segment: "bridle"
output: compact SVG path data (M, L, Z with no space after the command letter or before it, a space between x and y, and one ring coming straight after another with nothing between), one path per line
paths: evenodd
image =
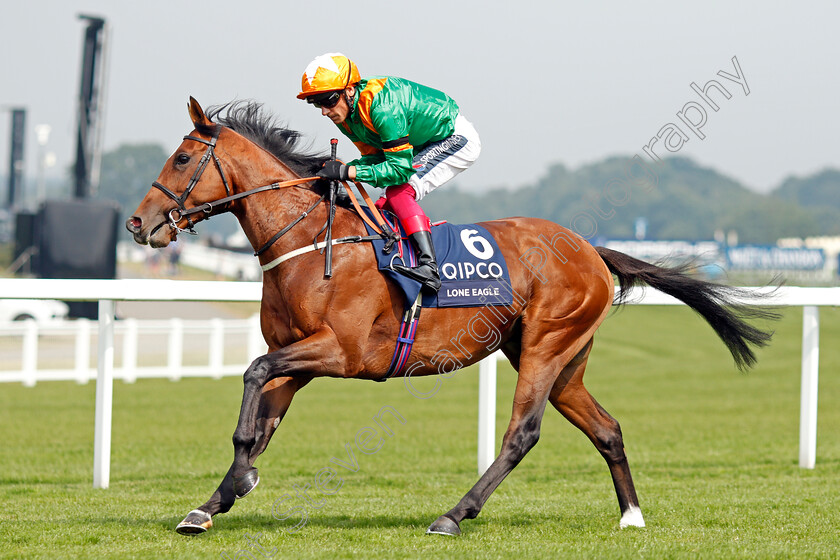
M190 216L200 211L209 214L214 207L210 203L188 210L185 204L187 199L199 181L211 158L213 159L220 174L228 196L232 195L231 190L219 159L215 154L215 146L222 126L216 124L212 137L209 141L196 136L188 135L184 136L183 140L192 140L206 145L207 148L192 176L185 191L179 197L173 191L157 181L152 182L152 186L161 190L164 194L177 203L178 207L171 209L167 215L171 227L180 233L183 232L198 235L194 228L195 223L191 220ZM188 224L186 228L179 228L177 223L186 217ZM177 219L173 214L177 213Z
M197 236L191 216L199 213L203 213L208 216L218 207L228 204L236 200L261 192L299 185L316 180L317 177L302 178L281 182L277 182L236 194L231 194L231 189L220 161L215 152L215 148L222 126L216 123L212 136L209 141L199 137L190 135L183 136L183 140L192 140L206 145L207 148L192 176L185 191L179 196L158 181L153 181L152 186L158 189L175 202L178 206L170 210L167 215L169 221L159 224L155 229L161 227L166 223L179 233L184 232ZM211 158L213 159L218 170L228 196L187 209L186 201L201 178ZM176 224L186 218L187 222L187 228L181 228Z
M192 176L185 191L179 196L160 182L154 181L151 186L158 189L177 204L177 208L172 208L167 214L169 222L162 222L153 229L152 234L166 224L179 233L184 232L197 236L191 216L202 213L209 217L216 208L257 193L289 187L297 186L317 180L319 177L298 178L281 182L276 182L235 194L231 194L231 189L219 159L214 151L222 126L216 123L210 141L191 135L184 136L183 140L191 140L204 144L207 148ZM354 182L371 210L376 223L372 222L365 214L346 182L341 181L358 214L378 234L371 236L352 236L335 240L331 238L332 221L335 211L335 196L338 181L332 184L330 190L330 212L324 227L316 235L312 246L319 247L318 236L326 230L327 253L325 271L327 277L331 276L331 245L339 243L367 241L381 237L388 240L385 249L387 254L399 238L399 234L387 226L373 203L360 183ZM201 178L211 158L214 160L226 190L226 197L190 208L186 208L186 201ZM274 244L282 236L310 214L316 207L326 199L328 193L324 193L314 204L267 241L254 255L259 256ZM182 228L177 225L183 219L187 219L187 228ZM333 156L335 160L335 144L338 140L333 140Z

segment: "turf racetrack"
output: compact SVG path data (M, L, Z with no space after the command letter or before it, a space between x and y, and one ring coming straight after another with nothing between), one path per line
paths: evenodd
M424 401L413 396L399 379L382 384L320 379L301 391L265 454L258 461L262 483L201 537L182 537L173 531L182 516L208 499L231 462L233 433L241 397L241 379L140 380L134 384L115 383L111 483L106 491L91 488L95 384L42 383L33 388L0 384L0 428L3 440L0 461L0 558L735 558L834 558L840 550L840 508L836 507L840 465L840 348L840 312L822 309L817 469L798 468L801 332L801 309L786 310L771 347L761 352L758 367L748 374L738 374L723 346L705 323L684 308L630 307L608 318L599 332L586 377L588 389L620 421L647 528L618 530L619 512L607 467L592 445L549 406L539 443L495 492L477 519L462 523L462 537L425 536L425 527L455 504L476 480L477 368L469 368L450 378L417 380L416 391L437 392ZM371 418L388 405L405 419L405 424L383 415L393 432L373 454L361 453L355 442L359 432L363 441L377 425ZM508 366L499 365L497 446L507 422L515 378ZM329 465L339 472L341 486L328 496L315 489L315 476ZM330 461L332 457L356 468L355 473Z

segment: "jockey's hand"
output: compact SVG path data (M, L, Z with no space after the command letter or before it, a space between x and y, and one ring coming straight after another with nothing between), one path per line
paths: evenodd
M321 170L317 174L318 177L332 180L340 180L345 181L349 180L349 167L346 165L336 160L330 160L325 162Z

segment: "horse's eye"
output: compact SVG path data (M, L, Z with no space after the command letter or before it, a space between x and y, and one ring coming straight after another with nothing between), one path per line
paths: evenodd
M176 158L176 163L182 165L187 164L190 160L190 156L184 153L177 155Z

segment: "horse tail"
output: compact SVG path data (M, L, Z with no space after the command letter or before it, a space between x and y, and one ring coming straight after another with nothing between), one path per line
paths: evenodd
M778 312L738 303L738 299L767 297L773 294L763 293L759 294L745 289L708 282L687 276L691 263L671 268L654 265L604 247L595 247L596 251L604 261L611 273L617 277L621 291L616 300L617 306L625 303L632 288L641 284L645 284L674 297L686 304L706 320L731 352L738 369L744 370L753 366L757 360L751 346L762 347L768 344L773 334L751 325L747 319L779 319Z

